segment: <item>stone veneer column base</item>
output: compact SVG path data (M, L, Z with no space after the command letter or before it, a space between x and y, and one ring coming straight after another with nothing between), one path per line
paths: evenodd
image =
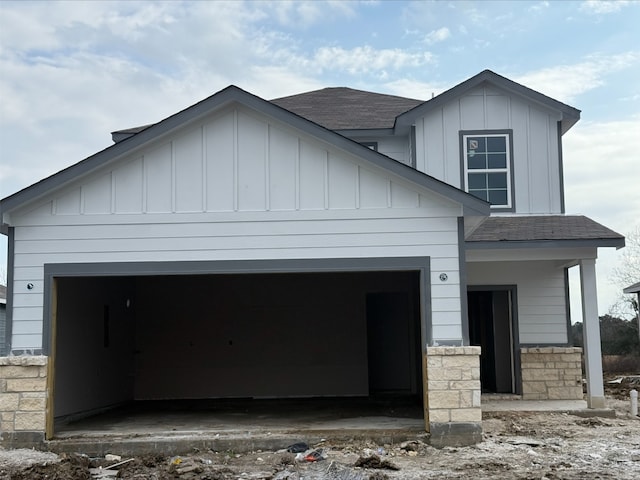
M37 447L44 442L46 422L47 376L47 364L48 358L44 356L12 356L8 357L0 357L0 445L11 448L24 447Z
M423 368L425 422L427 430L430 434L430 443L435 447L472 445L482 441L482 424L480 370L480 347L428 347Z
M582 349L577 347L522 347L521 352L522 392L522 400L583 400L582 371L581 361L582 355Z

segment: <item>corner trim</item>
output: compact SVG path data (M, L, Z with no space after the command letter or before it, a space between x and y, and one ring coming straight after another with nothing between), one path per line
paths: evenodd
M458 246L459 266L460 288L461 316L462 340L462 345L466 346L470 345L469 322L468 308L467 285L466 252L464 238L464 217L458 217Z
M13 314L14 270L15 246L15 227L8 227L7 235L8 239L7 270L6 311L5 338L4 345L0 345L0 355L7 355L11 352L13 329Z

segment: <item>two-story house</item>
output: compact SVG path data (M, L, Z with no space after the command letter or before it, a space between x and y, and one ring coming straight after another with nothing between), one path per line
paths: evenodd
M581 273L589 406L604 406L594 268L598 247L623 247L624 237L585 217L564 214L562 137L579 119L580 111L487 70L427 101L335 87L268 101L232 86L151 126L113 132L114 145L0 201L1 230L9 237L9 262L7 342L0 363L0 377L7 385L2 438L16 442L55 438L54 421L136 401L229 398L373 397L390 394L417 398L423 405L425 424L434 444L472 443L481 439L481 392L508 393L534 399L582 398L581 350L570 347L567 268L578 265ZM41 408L25 411L20 402L39 394Z

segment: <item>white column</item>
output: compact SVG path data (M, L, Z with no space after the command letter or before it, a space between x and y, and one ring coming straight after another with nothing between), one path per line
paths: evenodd
M582 259L580 263L580 272L582 303L583 323L583 340L587 387L587 402L589 408L605 408L605 402L603 382L601 351L600 330L598 313L595 259Z

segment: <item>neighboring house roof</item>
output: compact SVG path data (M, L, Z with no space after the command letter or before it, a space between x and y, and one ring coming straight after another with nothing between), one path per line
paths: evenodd
M624 246L625 240L623 236L585 216L547 215L543 216L497 216L488 218L466 239L467 245L472 248L481 248L502 247L509 243L514 247L519 247L526 243L547 243L553 245L561 244L563 246L608 246L620 248Z
M6 294L7 288L7 287L3 285L0 285L0 304L6 304L6 300L7 292Z
M640 282L638 282L628 287L623 290L623 293L627 294L636 293L640 293Z
M463 95L468 91L484 83L492 84L499 88L519 96L526 98L529 102L536 103L541 106L557 111L560 115L562 127L561 131L562 135L571 128L580 118L580 110L558 101L500 75L490 70L485 70L476 75L433 98L400 115L396 122L396 130L411 127L417 118L421 117L434 108L439 108L453 99Z
M99 168L149 146L160 137L165 136L180 128L198 121L220 108L236 103L252 109L328 143L335 147L371 163L410 182L458 203L463 207L465 214L485 216L490 214L490 207L488 203L459 189L371 149L263 99L232 85L201 101L159 122L145 128L138 133L95 154L0 201L0 226L6 234L5 214L9 212L39 199L55 190L66 186L81 176L89 174Z
M332 130L375 129L390 129L394 127L396 117L424 102L420 100L370 92L343 87L335 87L318 90L271 100L271 102L279 106Z

